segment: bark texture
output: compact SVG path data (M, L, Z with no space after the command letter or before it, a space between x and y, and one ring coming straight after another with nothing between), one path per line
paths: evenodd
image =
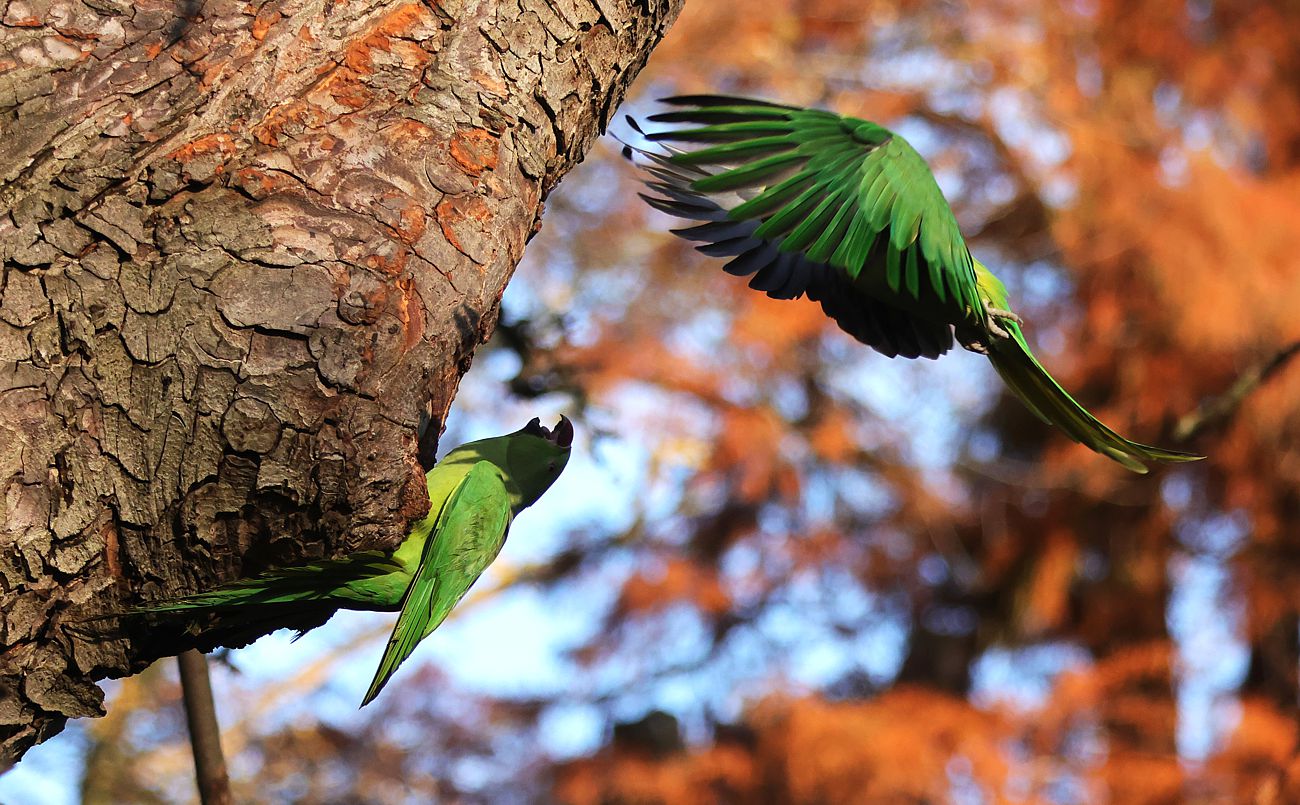
M9 763L74 717L103 713L97 679L131 673L179 645L82 623L85 617L147 599L201 589L281 561L395 544L428 505L416 454L422 420L434 439L474 350L494 327L501 292L538 222L544 196L600 132L680 6L680 0L229 1L9 0L0 4L0 287L0 759Z

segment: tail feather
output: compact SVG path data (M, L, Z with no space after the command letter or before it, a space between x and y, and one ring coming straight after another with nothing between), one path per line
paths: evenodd
M252 578L234 582L209 591L151 603L133 609L130 613L192 613L207 612L222 614L252 606L267 606L278 609L294 605L326 604L332 611L348 601L357 600L356 594L345 594L346 585L401 570L399 566L383 553L369 552L341 559L269 571Z
M1026 344L1018 326L1011 322L1003 322L1013 337L1008 339L997 339L990 345L989 356L995 369L1011 389L1034 414L1047 423L1058 427L1074 440L1138 473L1148 473L1147 461L1184 462L1202 460L1204 456L1137 443L1124 438L1109 428L1073 399L1038 362Z

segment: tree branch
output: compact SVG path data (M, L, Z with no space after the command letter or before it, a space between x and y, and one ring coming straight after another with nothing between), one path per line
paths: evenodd
M1284 347L1269 358L1258 363L1248 369L1223 393L1203 403L1194 411L1181 418L1176 425L1173 436L1179 442L1190 440L1206 429L1230 418L1243 403L1247 397L1271 377L1281 371L1300 351L1300 341L1296 341Z
M177 656L187 723L191 741L197 785L202 805L231 805L232 799L226 765L223 754L206 658L200 651L190 649Z

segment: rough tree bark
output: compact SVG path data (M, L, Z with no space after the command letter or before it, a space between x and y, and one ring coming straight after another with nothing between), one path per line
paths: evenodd
M427 504L416 450L422 417L434 440L475 347L494 329L500 295L539 219L544 195L585 153L680 7L681 0L293 0L284 3L223 0L6 0L0 29L0 318L0 590L0 758L7 764L74 717L101 714L103 697L93 680L131 673L178 646L82 628L81 618L132 602L205 588L277 561L395 544Z

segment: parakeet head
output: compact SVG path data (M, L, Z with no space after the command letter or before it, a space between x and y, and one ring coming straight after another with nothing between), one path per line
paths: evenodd
M533 503L545 492L560 475L568 461L574 436L574 428L568 417L561 416L553 430L541 425L539 418L535 418L521 429L510 435L505 457L506 482L515 500L516 511Z
M559 476L567 463L574 435L573 424L563 415L553 429L545 428L536 417L521 429L512 433L466 443L449 452L428 475L432 485L440 468L447 469L458 465L467 470L479 461L488 461L496 467L510 496L511 507L515 513L535 502ZM431 485L431 499L437 496Z

